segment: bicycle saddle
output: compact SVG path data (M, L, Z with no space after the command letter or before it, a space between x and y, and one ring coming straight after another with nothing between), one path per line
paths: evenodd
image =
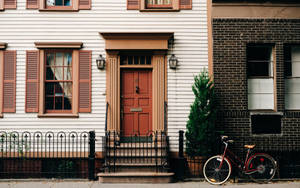
M256 146L254 145L244 145L245 148L252 149Z

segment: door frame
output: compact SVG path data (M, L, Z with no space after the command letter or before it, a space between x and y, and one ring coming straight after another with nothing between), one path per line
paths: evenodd
M166 131L165 118L166 118L165 111L165 102L167 102L167 50L159 50L157 51L151 51L152 55L152 61L151 65L130 65L130 68L152 68L152 131ZM108 104L107 119L107 131L113 131L120 132L121 128L120 109L120 104L121 100L120 91L121 86L120 79L120 73L122 68L129 68L125 65L120 65L120 50L107 50L106 59L106 100Z

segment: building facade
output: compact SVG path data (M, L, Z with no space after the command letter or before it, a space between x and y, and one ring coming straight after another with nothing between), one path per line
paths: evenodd
M270 151L280 151L284 152L293 151L299 151L300 142L299 135L299 111L300 107L299 102L299 80L298 76L299 50L300 39L299 35L300 27L300 9L299 2L295 1L242 1L244 2L213 0L212 7L213 68L215 85L219 103L218 127L237 141L233 146L241 152L244 144L256 144L257 150Z
M2 131L29 131L52 132L65 131L85 131L96 130L96 152L98 157L102 157L101 136L105 135L106 130L128 133L135 132L146 134L150 131L166 131L170 138L170 149L175 153L178 149L178 131L185 128L190 106L194 98L191 88L193 77L203 69L208 67L208 60L207 2L203 0L168 0L164 1L122 0L115 1L105 0L101 1L89 0L46 0L0 0L0 58L1 62L0 85L0 123ZM178 65L176 69L170 69L167 62L172 53L178 58ZM106 59L105 69L97 69L96 60L100 54Z

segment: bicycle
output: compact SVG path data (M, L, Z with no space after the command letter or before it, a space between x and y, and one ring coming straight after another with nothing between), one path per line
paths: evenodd
M252 180L259 183L266 183L272 180L275 175L277 168L277 162L269 155L265 153L252 153L251 151L256 145L245 145L244 147L248 149L244 163L237 155L236 155L228 149L229 143L233 143L234 141L228 139L228 136L222 136L221 139L225 146L223 154L214 156L208 159L204 165L203 169L203 173L206 180L210 183L215 185L219 185L225 183L231 175L232 169L232 164L238 168L243 174L249 175Z

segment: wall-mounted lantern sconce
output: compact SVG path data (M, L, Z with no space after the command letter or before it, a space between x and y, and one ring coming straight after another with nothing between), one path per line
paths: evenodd
M177 68L178 60L178 59L173 53L169 59L169 67L172 69L176 69Z
M105 59L102 55L98 55L100 56L96 59L97 68L101 70L103 70L105 66Z

